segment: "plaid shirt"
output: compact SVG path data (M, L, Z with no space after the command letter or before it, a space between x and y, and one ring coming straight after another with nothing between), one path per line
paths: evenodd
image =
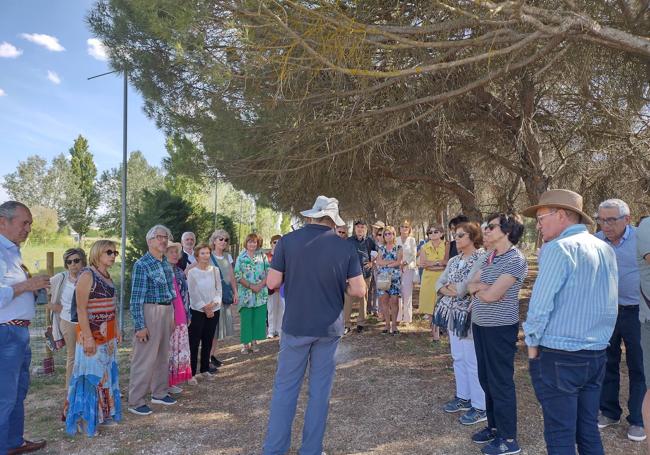
M165 256L162 260L158 260L148 252L135 263L132 270L132 287L130 303L130 309L134 324L135 331L138 331L146 327L144 316L144 304L170 303L175 296L175 291L173 285L173 271Z

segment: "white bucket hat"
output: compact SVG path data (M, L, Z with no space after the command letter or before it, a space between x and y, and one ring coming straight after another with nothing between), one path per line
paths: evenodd
M304 216L310 218L320 218L326 216L331 218L337 226L343 226L347 224L340 218L339 213L338 200L335 198L330 198L321 195L317 197L312 209L299 212Z

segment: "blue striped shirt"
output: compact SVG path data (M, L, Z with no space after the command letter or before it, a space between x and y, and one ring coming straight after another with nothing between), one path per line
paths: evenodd
M30 320L34 319L35 313L35 298L33 292L25 292L17 296L14 296L13 285L26 281L28 277L22 266L23 262L19 246L15 244L2 235L0 235L0 323L4 323L15 319Z
M541 345L549 348L567 351L590 350L601 350L607 347L616 322L618 309L618 275L615 253L609 245L589 233L585 225L577 224L567 228L555 239L547 243L540 259L538 276L533 288L526 321L523 326L527 346Z

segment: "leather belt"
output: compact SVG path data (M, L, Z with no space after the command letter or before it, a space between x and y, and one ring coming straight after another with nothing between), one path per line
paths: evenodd
M31 324L31 320L26 320L14 319L16 320L12 320L2 323L0 323L0 326L10 326L27 327Z

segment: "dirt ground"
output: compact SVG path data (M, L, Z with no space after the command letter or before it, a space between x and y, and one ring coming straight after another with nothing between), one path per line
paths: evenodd
M445 414L440 407L454 395L454 380L449 346L445 338L439 343L431 343L426 323L419 321L402 329L402 335L395 337L381 335L381 325L375 324L362 334L352 333L343 338L337 353L337 369L324 448L328 455L359 454L438 454L453 455L480 454L479 447L470 441L470 435L484 424L466 427L457 422L458 415ZM225 361L216 378L200 380L198 387L187 386L179 396L177 405L168 407L153 405L154 413L143 418L126 412L130 343L120 349L121 381L124 409L121 425L101 429L99 435L93 438L67 436L60 418L63 399L63 364L58 361L56 375L45 378L34 376L26 404L26 435L47 438L49 444L43 454L201 454L238 455L260 454L264 437L278 348L278 339L263 341L260 353L249 355L240 354L237 339L220 344L219 357ZM521 348L516 361L519 439L523 454L534 455L545 453L541 412L531 387L521 340ZM645 443L634 443L626 439L626 424L602 431L607 454L643 455ZM293 428L292 455L299 449L307 387L304 383ZM627 374L624 370L621 396L627 397ZM525 293L522 313L527 306Z

